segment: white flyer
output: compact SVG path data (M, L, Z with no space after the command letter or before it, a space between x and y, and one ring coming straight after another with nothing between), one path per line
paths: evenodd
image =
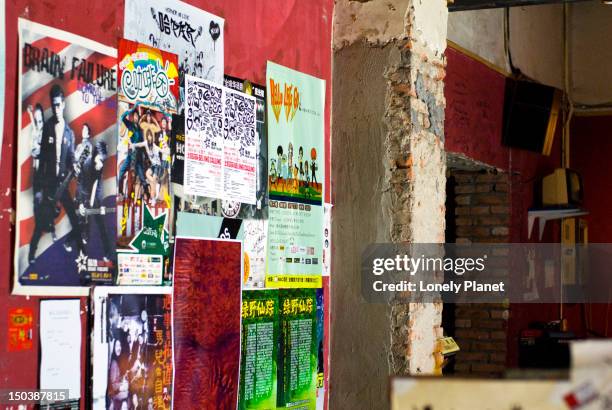
M185 84L186 104L185 117L185 149L184 190L185 194L216 198L221 198L223 194L223 105L224 87L218 86L211 82L186 75Z
M68 389L68 399L79 399L81 391L81 340L80 299L59 300L41 300L40 305L40 349L41 353L40 370L40 389Z
M224 158L223 163L224 167L224 194L223 199L256 205L257 174L256 129L256 99L243 93L226 88L224 99Z

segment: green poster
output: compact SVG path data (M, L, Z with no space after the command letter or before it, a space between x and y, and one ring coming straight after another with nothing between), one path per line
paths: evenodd
M325 81L273 63L268 61L267 68L268 103L267 108L268 131L269 217L268 253L266 275L266 287L321 287L322 261L322 241L323 205L325 172L324 168L324 127Z
M242 327L239 406L240 410L254 409L261 410L276 410L277 394L277 354L279 329L278 290L257 290L255 291L242 291Z
M317 336L316 289L280 289L279 294L280 320L280 345L278 359L278 397L277 408L286 409L316 410L316 402L318 355Z

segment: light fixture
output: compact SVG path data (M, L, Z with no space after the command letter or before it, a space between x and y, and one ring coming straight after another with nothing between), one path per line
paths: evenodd
M601 0L602 4L608 5L612 5L612 0Z

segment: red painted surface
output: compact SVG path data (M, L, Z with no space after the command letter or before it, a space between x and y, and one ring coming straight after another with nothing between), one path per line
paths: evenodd
M1 148L0 183L0 388L33 388L37 386L38 364L38 335L36 330L33 350L8 354L6 333L9 307L31 307L37 323L39 299L10 296L10 282L13 270L14 228L10 221L15 204L16 164L16 110L18 77L17 32L17 18L21 17L83 36L114 47L123 33L123 2L115 0L101 1L64 0L54 1L15 0L6 2L6 80L4 141ZM270 60L326 80L325 146L326 150L325 199L330 200L330 148L329 129L331 89L331 31L333 0L300 1L296 0L189 0L191 4L225 18L225 72L230 75L249 79L264 85L266 61ZM81 361L85 363L85 342ZM83 315L84 330L87 315ZM84 309L86 299L81 302Z
M510 173L510 183L509 189L511 208L510 231L510 240L515 243L528 242L537 242L537 226L529 240L527 232L527 213L529 208L535 205L535 191L540 179L560 165L560 123L558 125L551 156L547 157L533 152L510 148L502 145L502 135L505 77L482 63L451 48L446 51L447 61L447 73L445 87L445 94L447 103L445 127L445 146L447 151L460 153ZM512 304L510 308L511 314L508 324L508 366L516 366L518 362L518 340L521 330L527 328L530 322L537 321L545 322L558 319L559 304L538 305L522 304ZM560 236L558 223L547 223L542 242L558 242Z

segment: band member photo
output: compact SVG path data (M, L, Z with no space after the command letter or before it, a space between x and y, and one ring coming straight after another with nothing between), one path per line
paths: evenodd
M44 122L41 135L40 152L37 159L37 169L35 168L33 185L34 193L34 212L35 226L30 243L28 259L30 264L35 262L37 246L43 232L54 232L54 221L63 208L69 220L71 229L64 243L64 249L70 253L74 244L77 248L77 253L83 249L79 224L74 204L68 190L68 184L78 171L78 163L75 157L75 134L64 118L65 102L64 90L56 83L51 89L49 96L51 101L52 111L52 116ZM34 112L34 117L37 122L42 118L42 113L38 121L35 117L39 114Z

